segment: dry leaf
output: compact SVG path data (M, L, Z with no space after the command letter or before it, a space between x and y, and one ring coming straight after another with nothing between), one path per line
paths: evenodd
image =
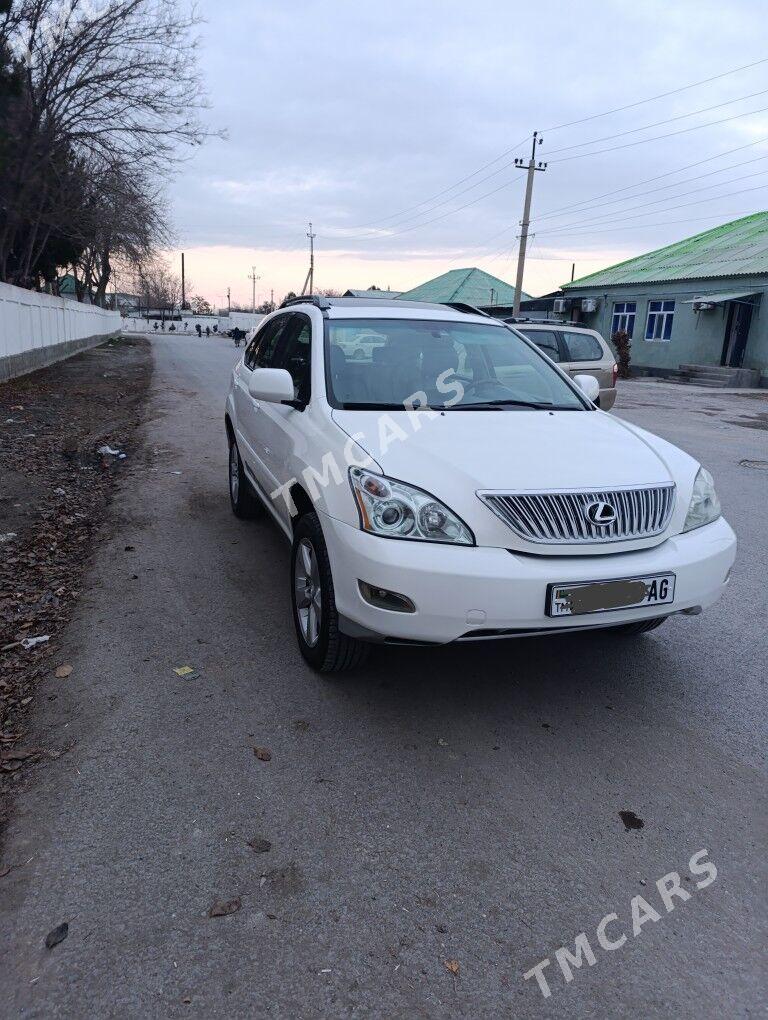
M65 664L58 667L55 672L55 676L58 678L65 678L69 676L73 671L73 667L69 664Z
M235 913L241 909L241 899L237 897L222 903L217 902L212 905L208 912L209 918L224 916Z
M46 948L51 949L64 940L68 934L68 923L64 922L49 932L45 939Z
M272 756L271 752L267 748L259 747L254 747L253 750L254 754L259 761L267 762L271 760Z
M247 845L251 847L256 853L265 853L270 851L272 846L271 842L262 838L256 837L249 841Z
M457 960L447 960L444 961L446 969L455 976L458 976L460 968L459 964Z

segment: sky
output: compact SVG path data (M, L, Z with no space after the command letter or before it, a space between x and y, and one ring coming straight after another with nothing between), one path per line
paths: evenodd
M308 269L308 222L316 234L315 289L385 287L403 291L450 269L476 266L514 284L525 182L513 159L530 156L532 132L541 133L536 159L549 163L534 179L530 249L523 286L528 294L544 294L570 279L572 262L577 277L768 206L768 34L760 0L641 2L583 0L578 6L545 0L529 5L486 0L392 0L386 5L340 0L277 2L202 0L200 64L211 103L204 120L228 137L210 140L187 159L169 191L178 250L168 254L176 267L182 249L195 292L224 307L229 286L233 301L250 305L255 266L257 302L301 289Z

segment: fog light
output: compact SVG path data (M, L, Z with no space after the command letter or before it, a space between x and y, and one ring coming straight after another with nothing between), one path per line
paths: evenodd
M414 604L408 597L367 583L359 579L358 584L361 595L365 601L374 607L402 613L413 613L417 611Z

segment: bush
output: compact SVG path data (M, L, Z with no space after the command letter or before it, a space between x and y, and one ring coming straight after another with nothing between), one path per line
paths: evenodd
M618 367L618 377L622 379L627 379L631 375L629 370L631 358L630 352L631 348L631 340L629 334L623 330L618 330L613 335L611 339L616 355Z

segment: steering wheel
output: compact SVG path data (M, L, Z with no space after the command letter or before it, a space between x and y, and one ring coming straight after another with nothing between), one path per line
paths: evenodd
M510 387L499 380L487 377L482 379L476 380L471 382L464 387L465 394L482 388L491 386L497 393L499 388L509 393L514 394L515 390Z

